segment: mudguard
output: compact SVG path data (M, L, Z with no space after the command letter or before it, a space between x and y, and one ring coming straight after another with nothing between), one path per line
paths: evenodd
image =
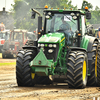
M89 41L87 49L88 62L88 67L90 71L89 71L91 75L91 69L92 61L92 57L93 55L91 51L92 51L92 46L95 41L98 45L99 42L97 38L91 38Z

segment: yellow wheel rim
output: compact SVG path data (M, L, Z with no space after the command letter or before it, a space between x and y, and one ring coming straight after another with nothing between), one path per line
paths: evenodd
M95 75L97 78L97 58L98 54L96 54L95 65Z
M85 80L86 76L86 61L84 61L83 64L83 82Z
M53 80L52 75L49 75L49 79L52 80Z
M34 80L35 74L36 73L31 73L32 80L33 78Z

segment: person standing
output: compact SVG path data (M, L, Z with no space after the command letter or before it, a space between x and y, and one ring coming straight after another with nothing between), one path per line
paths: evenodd
M100 38L100 28L99 26L97 38Z

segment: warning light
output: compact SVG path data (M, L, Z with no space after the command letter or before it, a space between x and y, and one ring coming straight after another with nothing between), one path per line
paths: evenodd
M81 36L80 32L79 34L78 32L78 36Z
M86 5L85 9L88 10L88 7Z
M42 33L39 32L38 34L40 35Z
M48 9L48 7L49 6L45 5L45 8Z

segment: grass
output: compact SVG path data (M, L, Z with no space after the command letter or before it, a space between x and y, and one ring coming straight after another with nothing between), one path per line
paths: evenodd
M16 62L12 62L8 63L0 63L0 66L5 66L16 65Z

